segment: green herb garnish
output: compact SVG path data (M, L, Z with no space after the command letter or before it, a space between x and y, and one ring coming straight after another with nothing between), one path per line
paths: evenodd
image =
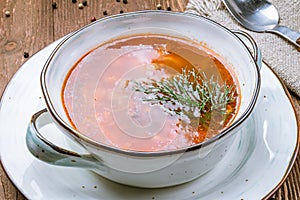
M164 78L159 81L151 79L147 81L135 82L135 91L142 92L147 95L142 100L158 105L162 105L165 110L172 115L180 115L183 120L188 120L189 124L192 118L201 118L202 124L206 119L210 119L210 115L206 113L219 112L224 114L228 114L226 110L226 105L235 101L236 97L235 93L234 86L225 84L227 83L220 84L218 80L213 77L209 78L203 73L196 72L194 69L190 70L183 69L182 72L169 78Z

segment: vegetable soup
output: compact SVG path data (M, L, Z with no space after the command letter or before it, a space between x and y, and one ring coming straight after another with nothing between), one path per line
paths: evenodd
M216 135L230 125L239 109L240 99L239 85L232 70L227 66L225 61L217 54L203 45L189 40L166 35L151 34L133 35L112 40L98 46L88 52L76 62L66 77L62 92L62 100L71 125L82 134L100 143L104 143L121 149L137 151L158 151L178 149L200 143Z

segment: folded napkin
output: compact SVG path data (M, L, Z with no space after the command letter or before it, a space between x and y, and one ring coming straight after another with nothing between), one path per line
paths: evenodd
M300 97L300 52L298 52L294 46L279 36L271 33L259 33L248 31L236 22L235 20L226 9L221 0L189 0L185 11L207 17L221 24L230 29L242 30L250 34L254 38L262 52L263 61L268 64L278 75L283 81L290 91ZM280 17L280 24L288 27L296 31L300 32L300 0L273 0L272 2L278 10Z

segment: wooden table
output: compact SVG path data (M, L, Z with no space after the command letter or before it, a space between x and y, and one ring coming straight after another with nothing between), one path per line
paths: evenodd
M67 34L89 23L94 17L98 19L105 16L125 12L149 9L159 9L158 3L162 9L176 11L184 11L186 5L188 0L94 0L90 0L86 1L87 5L81 0L76 1L68 0L45 0L41 1L37 0L0 0L0 6L2 13L0 19L0 48L0 93L1 95L10 79L23 63L35 53L54 41ZM299 153L295 164L286 180L271 199L286 199L295 200L300 198L300 155ZM4 172L0 167L0 200L17 200L26 199L13 185ZM300 99L293 97L294 104L300 117Z

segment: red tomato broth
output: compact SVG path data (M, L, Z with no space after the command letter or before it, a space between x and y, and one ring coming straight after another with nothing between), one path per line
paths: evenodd
M204 124L199 123L196 128L183 127L178 117L169 115L161 108L141 100L144 95L134 91L131 86L133 82L142 79L152 79L159 80L173 76L181 72L183 68L188 69L195 69L205 73L207 77L215 76L220 83L225 81L229 85L233 85L235 96L239 97L239 87L233 72L226 68L219 56L212 51L194 42L179 38L162 35L133 35L113 40L99 46L85 54L72 68L66 77L62 92L62 99L66 112L73 127L86 136L98 142L107 144L122 149L138 151L157 151L181 148L199 143L219 133L232 122L239 107L239 98L225 107L234 111L230 115L226 116L224 121L224 116L212 115L208 123Z

